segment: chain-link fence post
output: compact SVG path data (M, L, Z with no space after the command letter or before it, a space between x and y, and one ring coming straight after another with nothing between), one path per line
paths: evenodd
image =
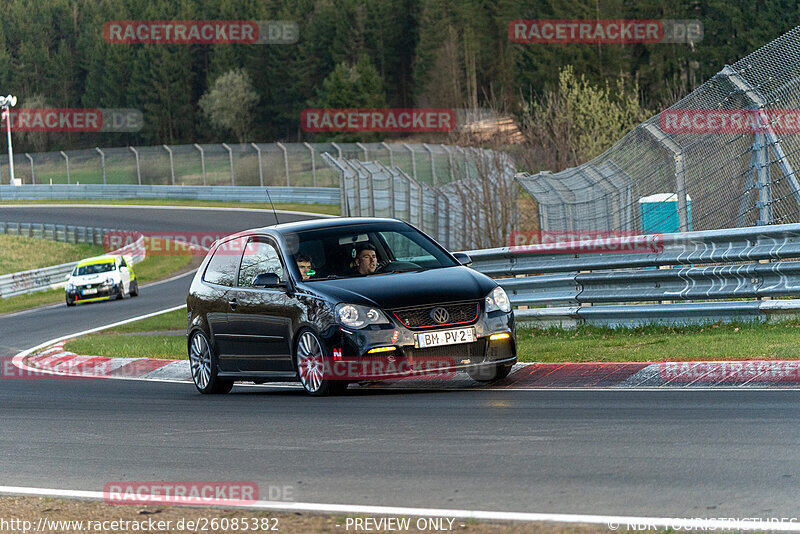
M411 155L412 167L412 175L415 180L417 180L416 159L414 150L406 143L402 143L403 146L408 149Z
M286 181L286 187L291 185L290 181L289 166L288 156L288 152L286 148L283 143L279 142L275 144L282 150L284 158L285 175Z
M311 146L308 142L304 142L304 146L309 149L311 155L312 173L312 179L313 187L317 186L316 164L315 159L315 151L312 145Z
M255 143L251 143L251 146L255 149L257 153L257 157L259 174L259 183L262 188L264 185L261 150Z
M69 186L71 184L70 173L69 162L69 158L67 154L63 151L60 151L60 153L64 158L66 163L66 167L67 183Z
M427 144L423 143L423 147L427 150L430 156L430 160L432 177L432 183L435 188L438 185L437 182L436 170L435 169L434 155L433 151Z
M231 147L226 144L227 143L222 143L222 146L228 151L229 157L230 172L231 180L231 185L235 185L235 173L234 168L233 153Z
M385 142L381 142L382 147L383 146L388 150L389 154L390 167L394 167L394 163L393 152L391 146Z
M200 152L201 169L203 181L203 185L206 186L207 184L205 161L204 149L200 145L195 143L193 146ZM138 165L138 156L137 158L137 167Z
M171 183L174 187L175 183L174 162L172 150L165 144L164 143L163 148L168 152L169 156L170 164L171 179Z
M356 147L357 146L362 149L362 150L364 154L364 160L362 161L369 161L368 151L367 147L363 144L359 142L356 143Z
M32 184L36 184L34 168L34 163L33 159L30 155L29 153L24 153L25 157L29 160L31 169L31 172Z
M96 147L96 151L100 154L101 158L102 175L103 179L103 184L107 186L106 170L105 159L105 155L103 151L98 147Z
M139 154L138 152L135 148L131 146L130 149L134 154L135 156L136 167L137 173L137 179L138 185L142 185L141 176L140 163Z

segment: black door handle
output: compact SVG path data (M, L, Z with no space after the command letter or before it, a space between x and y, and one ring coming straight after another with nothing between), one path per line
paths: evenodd
M232 298L229 302L229 303L231 310L235 311L237 306L238 306L238 302L236 298Z

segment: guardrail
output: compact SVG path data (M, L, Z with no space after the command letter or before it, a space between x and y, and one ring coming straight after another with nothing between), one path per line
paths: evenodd
M18 272L0 276L0 299L44 290L63 285L67 277L79 262L77 261L48 267ZM102 245L104 235L111 230L98 228L60 225L17 223L8 223L0 222L0 233L75 243L86 243ZM129 263L134 264L141 262L146 258L145 239L141 235L137 240L109 253L116 255L124 255Z
M264 187L256 186L182 186L160 185L121 185L117 184L45 185L38 184L19 186L0 185L0 202L12 200L71 199L115 200L120 199L162 199L166 198L213 201L258 202L268 203ZM340 193L338 188L324 187L302 187L272 186L268 189L273 203L334 204L340 204Z
M800 300L763 300L779 297L800 296L800 261L785 261L800 258L800 224L618 238L610 244L621 249L632 249L631 243L635 241L638 252L587 253L589 242L570 242L468 251L473 260L473 268L495 278L506 289L513 306L541 306L533 309L517 309L515 313L519 320L566 326L584 323L611 326L649 324L680 324L737 320L766 320L773 314L800 313ZM733 301L729 299L758 299ZM695 300L716 302L690 302Z

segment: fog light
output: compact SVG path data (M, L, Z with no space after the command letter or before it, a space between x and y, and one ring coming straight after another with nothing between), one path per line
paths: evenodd
M507 339L511 338L509 333L496 333L489 336L489 340L492 341L497 341Z
M379 347L368 350L368 354L388 352L396 350L396 347L392 346L388 346L384 347Z

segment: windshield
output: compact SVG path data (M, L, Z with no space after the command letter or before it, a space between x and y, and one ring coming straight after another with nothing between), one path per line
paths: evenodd
M79 266L75 268L72 274L74 276L80 276L89 275L108 272L116 270L115 262L107 262L105 263L101 263Z
M297 233L297 251L293 258L304 281L389 274L449 267L458 265L449 255L427 237L409 226L391 225L371 225L367 226L352 226L308 231Z

